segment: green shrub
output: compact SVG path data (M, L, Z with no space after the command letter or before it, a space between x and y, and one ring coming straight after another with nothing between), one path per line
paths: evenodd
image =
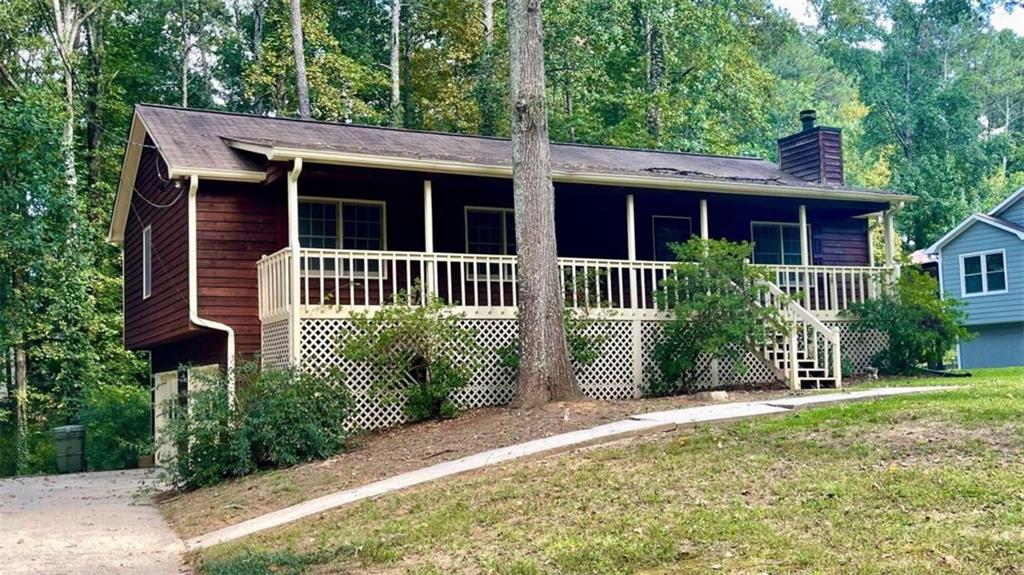
M174 454L169 462L164 462L170 480L176 487L193 488L215 484L225 478L251 473L256 468L246 436L241 426L240 412L231 408L226 384L223 379L206 376L194 376L187 397L187 406L180 406L176 399L171 399L162 407L169 418L161 432L160 442L173 448Z
M289 370L260 370L245 378L237 394L238 407L242 416L242 426L256 464L260 466L288 466L315 459L321 459L331 456L342 448L348 436L345 420L351 412L353 403L349 392L335 382L342 380L337 372L325 377Z
M86 428L85 446L86 462L90 470L121 469L149 440L151 428L150 392L139 385L101 384L88 385L83 391L77 421Z
M478 366L482 350L476 340L477 332L463 324L464 315L455 312L436 296L429 294L421 296L419 285L410 292L398 292L391 303L372 313L353 313L350 334L340 343L340 353L348 360L367 364L372 368L377 378L374 384L374 392L386 401L405 401L404 408L407 418L412 421L453 417L458 409L451 400L452 393L468 384Z
M729 358L741 370L746 369L742 362L746 347L756 342L768 324L783 333L787 328L778 309L759 305L760 298L767 289L768 272L746 264L752 252L751 244L693 238L688 243L672 245L678 259L671 274L659 284L656 296L659 306L672 312L673 320L663 323L664 337L654 346L653 355L659 370L646 391L651 396L693 391L696 362L702 354L714 358Z
M915 372L920 364L924 363L933 368L941 368L945 354L955 346L958 341L968 339L972 334L962 325L966 317L961 300L940 298L937 281L929 275L913 268L905 268L896 282L878 298L851 305L845 313L855 318L852 328L859 331L876 330L887 335L887 346L873 357L872 362L883 374L907 374Z
M323 376L273 368L260 369L256 363L240 364L236 371L237 401L235 407L230 406L225 375L193 377L184 408L173 400L163 407L171 416L162 433L161 442L175 447L175 455L167 466L169 478L177 487L192 488L214 484L225 478L246 475L260 468L287 466L332 455L343 447L348 434L344 423L351 413L352 400L336 374Z

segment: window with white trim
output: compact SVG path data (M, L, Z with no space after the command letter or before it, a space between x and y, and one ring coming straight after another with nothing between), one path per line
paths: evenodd
M962 295L967 296L1007 292L1008 279L1005 263L1005 250L987 252L962 255L960 259L962 284Z
M341 199L316 199L308 198L299 200L299 238L301 247L316 249L339 249L369 251L386 249L386 203L377 201ZM380 262L372 259L368 262L357 259L353 261L343 260L343 274L349 275L354 271L357 276L366 274L368 265L370 277L379 273ZM320 267L317 260L308 261L308 271L318 272ZM334 260L327 259L324 266L325 271L334 271Z
M751 226L751 239L754 245L753 256L753 263L775 265L800 265L802 261L801 254L800 227L799 223L753 222Z
M692 238L692 220L688 217L653 215L652 221L655 261L676 261L676 256L670 246L674 244L683 244Z
M465 207L466 252L470 254L509 255L516 255L516 243L514 210L506 208ZM511 280L512 267L508 266L503 270L499 270L497 264L477 263L474 269L470 269L468 276L473 277L475 273L482 276L503 277Z
M152 244L152 231L151 226L147 226L143 229L142 236L142 298L146 299L152 296L152 286L153 274L152 257L153 253Z

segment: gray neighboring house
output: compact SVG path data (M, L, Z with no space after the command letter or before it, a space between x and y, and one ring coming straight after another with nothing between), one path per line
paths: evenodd
M927 253L939 256L940 288L944 297L959 299L966 303L967 327L977 336L973 340L961 343L958 348L958 360L961 368L1024 366L1024 187L986 214L976 213L967 218L928 249Z

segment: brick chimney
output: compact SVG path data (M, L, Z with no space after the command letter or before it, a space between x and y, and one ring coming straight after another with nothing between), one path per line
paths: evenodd
M780 169L803 180L818 184L843 186L844 178L841 128L815 126L816 114L815 110L802 110L799 115L803 128L797 133L777 140Z

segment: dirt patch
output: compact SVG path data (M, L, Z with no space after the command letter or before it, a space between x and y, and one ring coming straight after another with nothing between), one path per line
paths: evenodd
M469 410L453 420L400 426L354 438L348 451L328 460L281 470L271 471L188 493L167 495L161 503L161 509L176 531L184 538L191 538L278 509L335 491L358 486L401 473L480 452L611 422L639 413L704 405L708 403L684 396L623 401L587 401L551 404L532 410L516 410L500 407ZM729 401L759 401L788 395L786 391L731 391Z

